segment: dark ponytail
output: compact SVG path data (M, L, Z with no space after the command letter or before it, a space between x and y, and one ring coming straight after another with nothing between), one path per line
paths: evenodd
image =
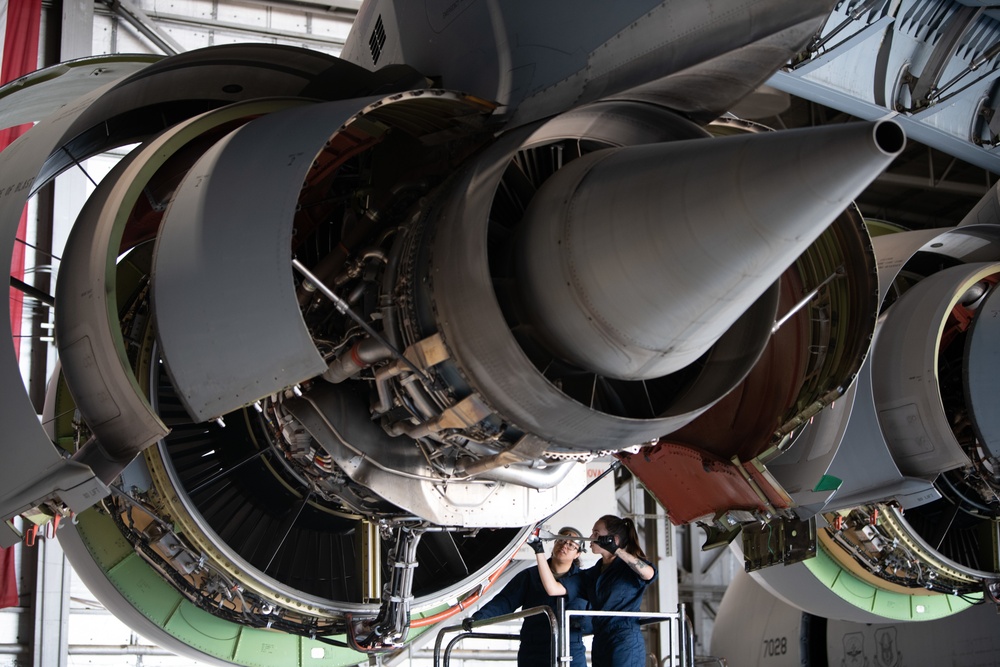
M598 521L603 522L609 534L617 536L619 547L623 549L632 555L643 560L647 560L646 556L639 545L637 532L633 521L629 518L620 518L614 515L604 515Z

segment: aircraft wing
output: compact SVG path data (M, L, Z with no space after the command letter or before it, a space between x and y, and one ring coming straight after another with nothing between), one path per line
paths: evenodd
M1000 172L1000 154L995 150L1000 138L1000 115L995 114L1000 98L998 56L1000 52L1000 13L988 3L971 0L944 2L917 0L859 0L838 3L822 30L815 35L807 49L769 79L769 85L860 118L875 119L891 115L913 139L989 171Z

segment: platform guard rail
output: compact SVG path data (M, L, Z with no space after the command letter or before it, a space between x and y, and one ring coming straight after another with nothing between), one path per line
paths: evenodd
M558 656L553 665L557 667L568 664L572 660L570 646L570 633L566 631L573 617L595 616L634 617L639 619L640 625L667 623L673 628L676 623L677 633L668 632L669 641L667 654L662 664L666 667L691 667L695 666L693 629L685 613L685 605L680 605L677 612L634 612L577 610L565 609L562 598L557 598L557 610L547 606L533 607L509 614L473 622L473 631L465 631L461 625L445 626L439 630L435 644L433 658L434 667L450 667L451 652L458 643L466 639L518 639L520 635L483 632L476 632L475 628L498 624L537 615L546 615L551 629L550 655ZM442 649L445 636L451 633L458 633L446 646ZM674 647L675 635L678 645Z

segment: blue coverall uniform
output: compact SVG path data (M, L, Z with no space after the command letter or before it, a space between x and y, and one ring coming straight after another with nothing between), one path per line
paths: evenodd
M555 599L547 594L543 588L537 568L533 567L520 572L494 597L471 616L473 620L479 621L514 612L518 609L546 605L555 609ZM518 652L518 667L549 667L554 664L554 656L550 657L551 630L547 618L541 614L524 618L520 633L520 644ZM590 618L572 617L570 640L573 667L586 667L586 657L581 635L590 632ZM574 596L567 596L567 608L581 610L589 608L586 601ZM575 563L563 578L580 571Z
M655 566L653 577L648 581L642 579L620 559L616 558L602 571L602 561L571 576L565 576L559 581L565 588L570 599L582 598L589 602L592 609L604 611L640 612L641 598L646 588L657 576ZM595 616L593 620L594 639L592 649L592 667L643 667L646 663L645 646L637 617Z

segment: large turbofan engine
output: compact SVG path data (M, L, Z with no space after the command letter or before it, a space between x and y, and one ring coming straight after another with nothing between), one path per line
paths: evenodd
M872 349L851 390L835 409L823 412L800 433L796 446L768 467L797 503L796 513L802 518L817 517L818 557L790 568L762 570L753 574L769 590L799 608L821 616L863 622L882 619L925 620L939 618L986 601L997 602L1000 570L996 556L1000 547L996 530L1000 492L993 398L996 394L995 324L998 274L998 234L995 190L955 229L908 231L878 222L870 223L879 264L881 312Z
M48 438L38 438L21 416L11 422L31 451L26 468L44 473L45 496L20 481L3 510L70 513L111 492L98 508L81 512L63 540L76 567L109 608L162 645L236 663L260 652L346 649L332 661L357 662L357 651L384 651L475 601L534 526L584 489L583 461L611 452L635 451L685 427L702 432L709 410L737 408L752 433L785 436L846 389L864 355L875 312L870 300L873 259L849 202L903 148L903 133L892 121L780 133L758 132L719 137L637 92L512 124L492 101L436 88L407 66L389 66L375 73L297 49L232 45L170 58L73 102L0 156L0 167L36 187L82 158L116 146L136 144L88 199L68 240L56 290L56 327L61 368L47 399ZM788 505L742 506L730 489L705 489L697 506L790 514ZM740 399L762 377L781 386L777 403L749 407ZM739 497L758 497L760 474L737 478ZM775 340L796 358L791 371L775 364ZM832 301L848 304L835 324L820 317ZM0 199L5 221L22 203ZM798 44L809 31L798 25L786 41ZM50 439L72 458L54 455Z
M132 464L108 506L117 526L155 568L168 572L191 601L219 600L225 618L307 634L347 634L354 648L378 651L402 642L412 609L433 608L495 571L530 526L568 502L584 486L580 460L650 442L692 421L744 379L768 343L778 314L778 278L824 229L851 197L901 146L901 133L891 124L710 139L704 130L654 105L602 102L491 139L490 104L446 91L418 90L375 101L242 103L193 117L134 150L96 190L72 234L57 291L62 374L86 425L74 438L87 441L76 455L111 482L136 452L140 426L163 438L141 464ZM131 249L113 279L128 369L146 391L121 396L149 419L115 419L106 396L117 391L89 360L96 354L114 362L113 336L98 342L86 333L107 325L106 312L75 286L101 282L109 256ZM800 161L834 144L847 158L830 157L823 199L808 192L771 204L772 160L790 167L780 179L794 191ZM694 174L733 184L735 203L711 197ZM67 395L53 399L52 414L70 414Z

